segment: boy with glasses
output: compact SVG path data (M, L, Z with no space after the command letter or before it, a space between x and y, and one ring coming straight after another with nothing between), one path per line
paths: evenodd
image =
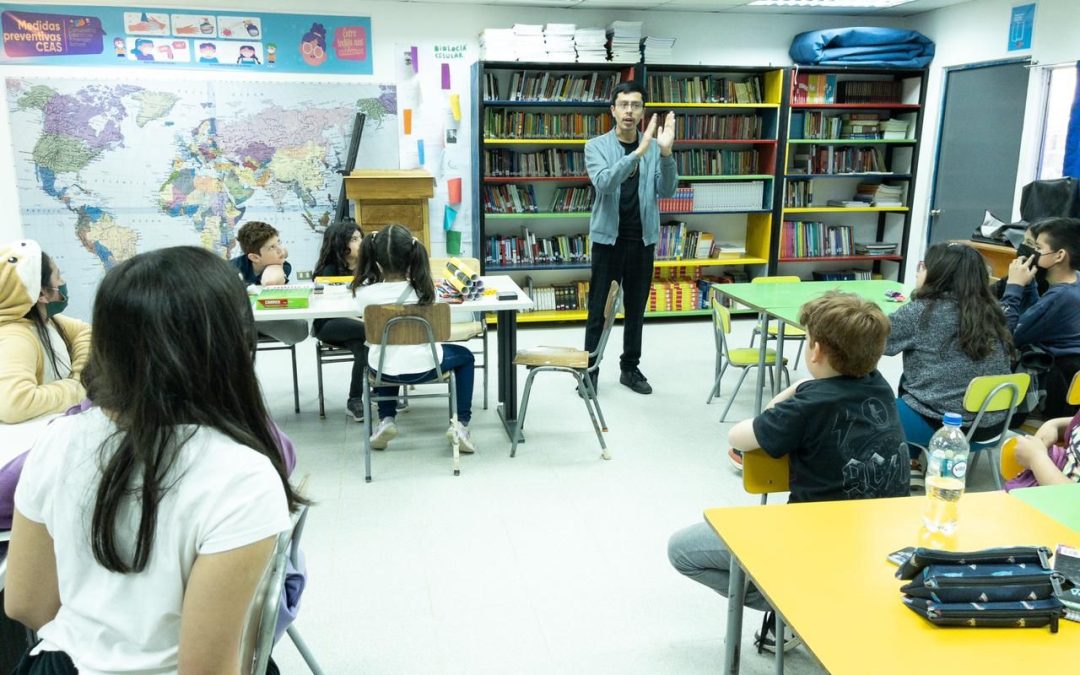
M588 141L585 147L586 168L595 190L595 198L590 218L591 274L585 342L585 351L596 350L603 328L603 313L608 289L613 280L621 283L624 299L624 343L620 363L622 384L641 394L650 394L653 390L639 368L644 313L651 285L655 247L659 236L659 198L671 198L675 193L678 177L672 150L675 136L675 115L670 111L662 121L654 114L643 133L638 130L644 114L645 90L636 82L624 82L615 87L610 111L616 123L612 130ZM594 387L599 372L592 371Z

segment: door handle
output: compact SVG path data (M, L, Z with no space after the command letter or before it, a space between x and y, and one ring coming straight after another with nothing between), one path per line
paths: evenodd
M943 210L939 209L931 209L928 214L932 217L937 217L941 215Z

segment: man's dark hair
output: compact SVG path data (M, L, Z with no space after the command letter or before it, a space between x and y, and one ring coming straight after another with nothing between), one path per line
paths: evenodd
M1057 217L1040 221L1034 224L1031 229L1032 233L1036 238L1044 233L1053 251L1064 250L1069 254L1069 266L1074 270L1080 270L1080 219Z
M612 92L611 105L614 106L617 98L620 94L638 93L641 94L643 103L648 101L647 93L642 85L634 80L619 83Z

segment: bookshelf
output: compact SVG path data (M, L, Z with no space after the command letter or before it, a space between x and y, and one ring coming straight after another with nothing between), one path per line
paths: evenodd
M788 125L779 175L782 194L778 200L776 245L770 258L772 273L797 275L809 279L856 270L867 279L874 274L903 281L911 224L910 202L915 186L925 101L925 70L905 69L800 67L792 69L783 99L788 111Z

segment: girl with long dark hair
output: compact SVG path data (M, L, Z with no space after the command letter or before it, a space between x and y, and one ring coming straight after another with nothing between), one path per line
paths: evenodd
M30 453L16 492L5 604L6 613L36 631L41 640L18 672L241 672L240 643L246 616L278 534L291 526L289 511L303 501L292 489L268 419L254 368L256 332L245 288L227 262L197 247L175 247L139 254L111 270L102 281L95 299L87 394L98 407L53 421Z
M435 292L426 249L403 225L389 225L378 232L364 237L360 249L360 264L351 286L362 311L369 305L414 303L424 305L434 303ZM473 453L476 449L469 432L474 376L474 356L466 347L453 344L437 344L442 371L454 370L456 383L457 417L446 433L451 440L456 436L461 453ZM429 379L436 369L428 345L397 345L388 347L382 371L404 384ZM373 448L382 450L399 433L395 423L396 405L395 400L378 401L379 424L375 426L371 440ZM377 343L369 343L369 363L372 368L378 368L381 350ZM376 395L390 397L398 395L398 386L376 388ZM376 341L382 336L371 336Z
M991 292L986 262L977 251L967 245L942 243L930 247L920 265L911 301L891 316L891 331L884 351L886 355L902 354L904 368L897 403L907 442L925 447L947 411L963 414L965 427L973 422L974 415L963 410L963 398L970 381L976 377L1009 373L1012 342L1003 311ZM1004 423L1005 412L985 414L975 441L995 437ZM918 450L913 447L912 481L919 486L923 468L918 461Z

